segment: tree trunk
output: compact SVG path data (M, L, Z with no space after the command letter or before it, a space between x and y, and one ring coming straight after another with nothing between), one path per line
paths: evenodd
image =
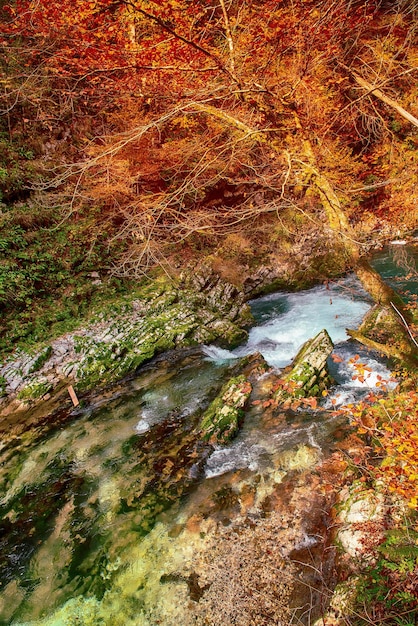
M389 286L381 277L376 270L373 269L367 259L362 258L357 261L355 269L357 275L363 285L376 303L388 307L392 307L394 304L399 311L400 311L407 321L411 321L411 315L405 308L405 303L396 291Z
M361 257L360 247L354 236L351 226L339 199L329 179L319 170L314 150L311 142L307 136L296 110L293 114L295 126L301 137L304 160L303 165L308 176L311 184L318 194L330 228L338 236L343 239L344 245L356 273L363 286L376 303L388 308L393 312L392 306L394 305L406 320L410 321L411 317L406 309L405 304L397 292L391 288L371 266L367 260ZM278 146L261 130L252 128L232 115L211 105L196 103L196 109L215 116L250 136L257 142L266 143L275 151L283 150ZM405 328L399 317L398 321L402 329L402 335ZM392 349L390 354L395 355ZM415 345L411 348L415 350Z
M397 327L402 347L387 346L383 349L382 345L370 340L368 344L366 342L367 338L358 333L350 335L370 347L373 342L385 354L398 358L404 354L416 355L416 343L405 323L411 321L411 316L399 294L384 281L377 271L373 269L367 259L361 257L359 244L355 240L353 231L338 197L329 180L319 172L315 155L311 142L306 136L299 118L295 112L294 116L296 128L300 131L303 137L303 151L308 162L307 166L312 174L312 182L318 193L330 227L337 234L343 237L345 247L353 264L357 276L365 289L371 296L376 303L388 309Z
M360 76L355 73L351 73L356 82L370 93L394 109L402 116L414 125L418 127L418 119L415 117L401 106L394 100L385 95L382 91L368 82Z
M383 344L371 339L359 331L353 330L347 330L348 335L363 345L390 358L395 358L401 361L412 363L416 366L417 362L412 360L412 355L401 351L394 345Z
M338 232L346 238L346 244L350 249L351 254L355 254L356 246L352 247L353 241L347 237L350 228L347 217L341 206L340 201L328 179L319 172L315 155L311 142L307 137L300 120L299 116L294 112L294 119L295 125L302 137L302 147L303 153L307 161L304 165L308 174L310 174L311 180L318 193L330 227L333 231Z

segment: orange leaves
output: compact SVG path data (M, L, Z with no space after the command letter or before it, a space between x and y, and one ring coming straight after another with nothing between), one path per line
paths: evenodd
M261 406L262 408L266 408L271 407L269 406L275 407L277 406L277 402L273 399L272 398L262 401L258 400L254 400L252 403L253 406Z
M86 0L40 0L36 4L26 0L20 0L16 6L16 17L11 27L13 32L33 43L36 50L31 63L36 64L40 61L52 71L58 70L67 75L72 75L94 70L102 70L110 65L110 59L115 56L115 51L118 50L118 64L121 65L124 60L123 40L127 37L120 27L117 13L107 10L109 4L114 5L116 3L100 2L90 2ZM43 54L40 42L45 44L45 54Z
M406 499L410 508L418 508L418 391L409 391L390 395L386 398L382 398L372 406L361 406L354 417L354 421L357 426L358 433L371 435L374 445L374 451L377 456L383 459L378 467L369 466L369 470L378 478L384 481L390 491L394 492Z
M0 24L0 34L17 36L34 49L28 64L36 67L40 65L55 77L74 77L78 88L94 82L97 92L111 88L112 92L127 92L144 87L143 78L147 78L147 92L152 84L161 92L172 89L186 77L176 72L181 69L187 71L198 70L192 81L197 88L197 76L202 78L202 86L207 77L202 69L204 59L211 66L210 71L219 70L222 65L212 47L213 33L206 13L199 4L182 1L168 0L159 4L138 0L127 3L122 0L39 0L35 3L30 0L17 0L12 22ZM101 77L101 82L97 82L97 76Z
M309 397L305 398L301 398L301 404L304 406L306 406L312 409L314 409L318 408L318 399L315 397Z
M362 383L365 383L368 378L372 372L371 368L365 364L360 362L360 358L357 354L351 359L349 360L349 364L353 367L356 372L357 373L352 376L353 380L358 380Z

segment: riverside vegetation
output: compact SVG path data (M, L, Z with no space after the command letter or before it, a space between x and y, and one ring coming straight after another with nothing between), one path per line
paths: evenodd
M8 369L0 380L1 402L16 400L5 419L27 420L30 403L48 407L45 397L71 375L86 389L120 378L163 350L218 340L228 345L241 341L251 321L245 300L277 288L299 289L354 270L377 305L352 337L389 358L400 386L383 397L347 409L362 445L348 446L334 462L349 481L383 497L384 516L377 522L361 520L371 532L362 545L370 558L350 565L359 576L342 624L414 624L418 574L416 496L418 483L416 298L398 295L369 264L368 253L393 239L412 239L417 227L416 173L418 168L417 3L404 0L363 2L332 0L189 3L178 0L155 3L142 0L13 1L0 3L1 82L0 155L0 348L4 367L18 363L12 378ZM73 355L58 377L38 376L54 358L57 369L60 350ZM238 393L234 414L239 422L239 404L249 391L248 382L238 379L227 393ZM417 277L416 267L398 245L396 254L407 275ZM358 378L367 379L367 369L359 358L354 364ZM284 389L275 390L266 407L273 406Z

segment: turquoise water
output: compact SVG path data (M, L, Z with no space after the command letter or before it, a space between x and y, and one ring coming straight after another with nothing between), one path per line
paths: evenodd
M392 244L388 248L373 256L372 265L391 286L400 291L405 299L416 301L414 296L418 296L418 244L414 245L408 245Z

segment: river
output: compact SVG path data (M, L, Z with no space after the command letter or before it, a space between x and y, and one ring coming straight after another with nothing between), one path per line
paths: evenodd
M33 626L74 625L138 626L204 624L281 624L289 620L288 607L293 606L292 623L310 624L310 605L320 602L314 580L302 583L311 589L305 607L300 605L302 592L294 595L294 580L306 574L293 571L302 554L321 554L322 563L332 568L332 550L329 562L323 558L327 538L321 532L318 511L327 504L327 495L314 471L319 461L331 454L346 419L329 409L363 397L376 383L377 377L390 378L386 363L348 339L345 328L356 328L372 303L353 275L298 293L276 293L251 302L255 322L246 344L230 351L209 345L159 356L134 375L70 412L59 412L16 437L10 436L1 444L0 601L0 624ZM271 367L278 370L291 362L300 345L326 327L335 345L335 358L330 364L336 384L319 413L303 411L266 412L257 404L250 404L240 434L227 446L209 446L200 441L197 430L199 418L241 357L259 351ZM408 247L404 270L394 266L387 253L376 256L375 263L387 276L412 290L411 263L416 261L416 248ZM365 384L353 379L350 358L359 351L373 371ZM261 398L266 380L261 377L253 392L252 401Z

